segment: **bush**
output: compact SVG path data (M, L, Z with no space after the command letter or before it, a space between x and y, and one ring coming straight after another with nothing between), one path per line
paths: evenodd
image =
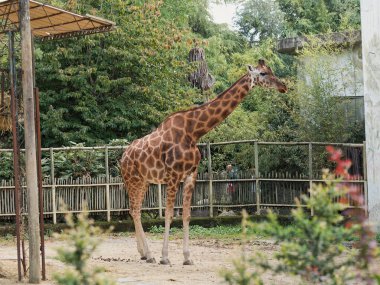
M60 235L68 244L64 247L57 249L58 254L57 259L61 261L69 267L62 273L58 273L54 274L54 280L60 285L107 285L116 284L112 281L108 280L102 275L103 271L100 267L90 268L88 264L88 261L100 242L97 237L101 232L100 228L93 226L93 222L88 219L88 212L79 214L77 223L75 223L71 214L66 215L66 221L69 227L64 233Z
M243 222L244 240L247 241L251 235L250 230L259 228L264 234L269 236L280 246L280 250L275 256L277 262L274 266L262 253L247 255L243 250L242 257L234 262L234 270L225 272L224 277L229 284L265 284L260 275L265 271L270 271L274 273L282 273L301 276L302 282L314 284L350 284L349 282L355 281L361 284L374 284L375 280L380 284L380 278L371 267L371 262L380 255L376 245L375 236L367 222L364 211L359 207L363 205L363 199L357 188L346 184L334 182L337 174L342 179L349 179L348 169L350 165L350 161L341 159L341 152L328 148L332 160L338 164L334 175L324 170L324 183L317 185L313 185L309 196L302 196L302 202L297 200L297 208L291 212L294 222L291 227L283 227L278 221L278 217L273 213L269 213L267 222L256 224L248 220L248 215L244 213ZM353 240L357 241L353 245L357 248L349 251L344 244ZM348 208L348 200L352 200L354 208ZM310 218L309 214L312 210L313 214Z
M9 152L1 152L0 155L0 181L3 180L9 180L13 179L13 154Z

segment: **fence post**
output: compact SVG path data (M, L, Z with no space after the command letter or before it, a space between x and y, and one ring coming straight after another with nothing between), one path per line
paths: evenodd
M110 222L111 220L110 201L110 184L109 186L110 181L109 176L110 176L109 171L109 161L108 156L109 158L108 146L105 146L105 159L106 177L106 202L107 218L107 222Z
M255 175L256 181L255 179L256 187L256 198L257 214L260 215L261 213L260 204L261 196L259 184L259 171L258 152L258 143L256 140L254 143L254 155L255 171Z
M158 202L159 206L158 204L159 210L159 218L163 218L163 214L162 199L162 184L158 184Z
M207 142L207 152L208 164L209 182L209 201L210 213L210 217L213 217L213 181L212 164L211 151L210 142Z
M313 175L312 158L312 143L309 143L308 146L308 156L309 164L308 162L309 174L309 187L310 195L312 195L311 188L312 190L313 179ZM314 210L312 206L311 211L311 216L315 215L314 214Z
M51 174L50 172L51 178L52 197L52 202L53 220L53 224L56 224L57 222L57 215L56 210L57 212L56 205L56 195L55 178L54 159L54 155L53 148L50 148L50 166Z
M365 142L364 140L362 149L363 151L363 170L364 188L364 203L365 214L367 218L368 216L368 194L367 175L367 161L366 144L366 140Z

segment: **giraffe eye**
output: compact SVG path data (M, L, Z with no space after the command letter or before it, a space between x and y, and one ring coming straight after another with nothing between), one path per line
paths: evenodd
M267 73L260 73L261 76L263 76L267 75Z

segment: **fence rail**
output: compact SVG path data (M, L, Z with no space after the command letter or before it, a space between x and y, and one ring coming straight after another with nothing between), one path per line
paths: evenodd
M207 166L203 172L199 173L191 204L194 214L207 214L213 217L219 211L226 208L249 207L258 214L265 208L275 209L281 213L288 212L289 208L295 207L295 199L307 194L312 183L323 182L318 171L314 171L315 156L321 157L321 152L315 152L315 148L327 145L334 145L353 153L360 154L356 158L357 178L346 182L358 185L367 202L367 186L365 174L365 150L362 144L335 144L302 142L298 143L262 142L251 140L249 141L241 141L199 144L199 148L205 148L204 156ZM110 159L109 152L113 150L122 150L126 146L105 146L98 147L43 148L44 158L50 161L44 164L50 166L49 173L45 170L45 177L43 181L44 207L45 215L53 217L53 222L57 223L57 215L68 212L82 212L86 204L87 211L94 213L104 213L109 222L113 213L123 212L129 210L128 194L125 190L121 177L110 175ZM86 151L102 153L101 159L104 160L104 174L96 177L71 178L73 177L57 178L55 160L59 152L69 152L72 151ZM279 146L283 147L302 146L306 147L303 154L306 161L301 162L307 167L301 173L295 172L260 172L261 159L260 149L268 146ZM216 172L213 168L213 148L231 145L244 145L249 145L252 149L252 159L254 168L246 171L239 171L237 176L233 179L228 179L225 172ZM165 210L166 196L165 185L150 185L143 204L143 210L156 210L161 218ZM0 185L0 217L14 217L14 184L12 180L1 180ZM27 212L26 196L27 192L24 181L22 181L23 189L22 209L23 213ZM182 204L182 183L176 197L175 208L180 208ZM13 151L9 149L0 149L0 159L2 154ZM67 207L62 208L62 201Z

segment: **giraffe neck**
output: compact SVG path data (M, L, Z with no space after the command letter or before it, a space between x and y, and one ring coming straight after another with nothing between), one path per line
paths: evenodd
M229 116L249 92L252 87L252 80L248 75L244 75L229 88L220 94L213 100L193 109L184 112L185 117L187 118L186 131L189 136L191 136L194 141L198 141L200 137L204 135L221 123L225 118Z

